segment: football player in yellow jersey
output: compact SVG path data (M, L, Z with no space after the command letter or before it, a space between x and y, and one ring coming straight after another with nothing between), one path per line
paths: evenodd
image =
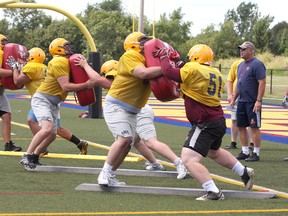
M136 129L137 135L137 139L134 144L134 146L148 161L146 168L148 170L165 170L162 164L157 161L153 154L151 150L156 152L169 160L174 163L175 166L178 173L177 178L180 179L184 178L186 175L186 170L180 158L172 151L168 145L162 142L158 141L156 131L153 120L154 120L154 114L152 109L147 103L137 115L137 125ZM111 80L111 84L115 78L117 74L118 66L118 61L111 60L104 63L101 68L101 73L104 74L107 79ZM118 180L113 182L119 182Z
M74 53L74 49L70 42L63 38L56 38L49 44L49 51L53 57L53 58L48 64L47 72L44 80L38 88L32 98L31 103L33 111L41 128L34 136L26 152L21 158L20 163L25 166L31 168L35 168L38 163L39 165L39 155L43 152L56 137L57 129L57 119L59 111L59 106L60 102L65 100L68 92L77 91L89 88L93 88L94 84L91 80L88 80L84 83L75 84L70 82L70 72L69 57Z
M195 179L199 181L208 193L195 200L219 200L224 199L224 195L214 183L208 170L200 161L207 156L219 164L229 169L231 169L241 177L247 189L251 189L253 185L253 178L254 170L251 168L247 168L240 163L231 153L221 147L222 139L226 132L226 124L223 111L221 105L221 98L224 86L224 80L221 73L218 69L211 67L214 55L212 49L208 46L203 44L199 44L192 47L188 53L187 58L188 62L181 68L173 68L170 64L165 48L153 52L153 57L159 57L163 74L170 79L180 83L183 94L186 113L187 118L192 126L183 146L181 156L183 162L186 168Z
M2 65L6 63L4 61L3 63L3 58L4 54L3 50L4 46L8 43L8 39L4 35L0 34L0 116L2 120L2 134L5 145L4 146L4 151L20 151L23 149L20 147L16 147L12 141L11 138L11 110L9 102L6 96L4 87L2 86L1 79L3 77L7 77L12 76L12 72L10 69L6 69L2 68Z
M20 72L17 68L13 72L13 77L14 83L18 86L26 85L25 86L31 96L32 97L42 82L43 82L47 67L43 62L45 61L46 57L45 53L41 48L35 47L28 51L29 55L27 59L27 63ZM57 134L63 138L75 144L81 152L80 154L87 154L87 148L88 144L87 141L82 141L74 135L67 129L60 126L60 112L57 119ZM31 130L34 136L41 128L38 124L38 122L32 108L31 108L28 114L27 119L28 124ZM15 64L15 59L11 55L6 64ZM48 154L48 151L45 151L44 154Z
M234 62L233 63L228 74L227 81L227 99L228 103L230 103L233 97L234 93L234 89L236 88L237 80L237 71L239 64L243 61L245 61L243 59L239 59ZM236 107L233 108L233 109L229 106L230 111L231 115L231 141L230 145L229 145L224 148L229 149L237 149L237 137L238 133L237 122L236 111ZM250 137L250 149L253 150L254 144L251 136L249 136L250 132L250 127L247 127L247 133L246 139L240 142L247 142L247 146L248 144L248 137Z
M115 138L115 142L111 146L108 155L101 172L98 177L98 184L103 185L111 185L111 180L115 177L115 173L112 170L113 166L120 166L134 143L136 131L137 115L147 102L151 92L149 84L149 79L155 78L162 75L160 67L154 67L146 68L145 63L145 59L143 49L145 42L150 39L144 34L140 32L133 32L127 36L124 42L124 47L125 53L120 57L117 75L112 84L105 99L104 113L104 117L109 129ZM84 68L89 76L89 71L84 67ZM92 74L96 73L92 71L90 71ZM108 89L109 85L105 88Z

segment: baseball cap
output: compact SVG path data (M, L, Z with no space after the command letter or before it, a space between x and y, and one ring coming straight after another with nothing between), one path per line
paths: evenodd
M253 45L254 44L249 41L245 41L243 44L238 46L239 49L243 49L252 48L250 49L255 50L255 46Z

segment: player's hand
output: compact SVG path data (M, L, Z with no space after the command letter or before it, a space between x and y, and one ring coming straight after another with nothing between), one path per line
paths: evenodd
M288 96L284 96L282 103L283 107L287 109L288 109Z
M153 57L155 58L159 57L160 59L164 58L168 56L168 52L166 48L161 48L152 52Z
M18 64L14 58L13 56L9 56L7 60L6 59L6 63L12 70L13 71L17 68L18 70Z
M81 66L83 69L84 67L87 63L87 61L84 56L81 55L77 57L74 61L76 66Z
M174 49L173 48L172 52L169 53L169 58L174 61L176 62L180 60L180 56L178 52Z
M95 84L94 83L93 81L89 79L89 80L86 81L87 87L87 89L89 89L93 88Z

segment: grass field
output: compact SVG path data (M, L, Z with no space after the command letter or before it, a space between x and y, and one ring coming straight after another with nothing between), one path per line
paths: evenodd
M81 183L97 183L97 174L79 174L44 172L28 172L19 163L19 157L7 156L0 156L1 169L0 204L0 216L27 215L130 215L220 215L262 216L267 215L280 216L288 215L288 199L283 197L272 199L251 199L231 198L215 202L205 202L195 201L195 197L180 196L98 192L76 191L75 188ZM283 161L283 157L288 157L288 145L273 142L263 141L261 153L261 162L248 164L255 169L255 185L287 193L288 161ZM113 139L103 119L84 119L77 117L84 111L70 108L61 107L61 125L68 128L77 136L88 141L110 146ZM127 185L191 188L201 188L201 185L192 179L179 180L172 178L142 177L122 176L118 175L118 179L126 182ZM158 135L158 139L167 143L179 155L185 138L189 128L165 124L155 123ZM56 159L42 158L41 163L58 166L102 167L104 161L67 159ZM31 104L27 99L10 99L13 114L12 121L22 124L26 124L26 116ZM30 130L22 126L13 125L13 141L25 150L30 142L32 137ZM58 137L49 147L50 153L65 153L78 154L78 149L71 143ZM237 180L241 180L236 174L213 163L208 158L202 161L208 167L211 173ZM245 190L242 186L234 185L215 179L216 184L222 189L229 190ZM134 169L144 169L144 161L139 162L124 162L121 168ZM107 155L107 150L90 146L88 150L89 155ZM230 135L225 135L223 145L230 143ZM237 155L239 150L230 150L233 154ZM155 156L162 160L166 160L157 155ZM168 171L174 168L167 167ZM132 152L137 153L134 148Z

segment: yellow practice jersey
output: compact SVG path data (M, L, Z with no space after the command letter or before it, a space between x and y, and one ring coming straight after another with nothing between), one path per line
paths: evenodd
M180 73L182 81L181 88L182 92L189 97L207 106L211 107L215 107L221 105L221 99L223 92L225 83L224 82L224 78L219 70L210 66L202 65L198 63L194 62L190 62L185 64L183 68L181 68Z
M234 89L237 83L237 73L239 64L244 60L242 59L240 59L234 62L233 63L231 66L230 70L228 74L227 81L229 81L233 83L233 89Z
M65 57L61 56L54 56L54 58L48 63L48 67L46 75L44 80L41 84L37 91L38 92L54 96L60 95L63 102L66 99L68 92L64 92L61 87L57 80L57 78L64 76L70 77L70 70L69 59Z
M117 76L115 78L109 90L108 94L113 97L138 108L142 108L146 104L149 97L151 93L151 91L148 80L144 80L137 77L133 75L133 70L138 66L145 66L145 60L144 56L134 50L130 50L125 52L119 60Z
M32 63L28 63L23 67L22 72L24 74L30 79L30 82L26 83L25 86L29 92L31 96L32 97L40 85L44 80L44 78L47 68L47 66L41 63L37 63L31 62Z

